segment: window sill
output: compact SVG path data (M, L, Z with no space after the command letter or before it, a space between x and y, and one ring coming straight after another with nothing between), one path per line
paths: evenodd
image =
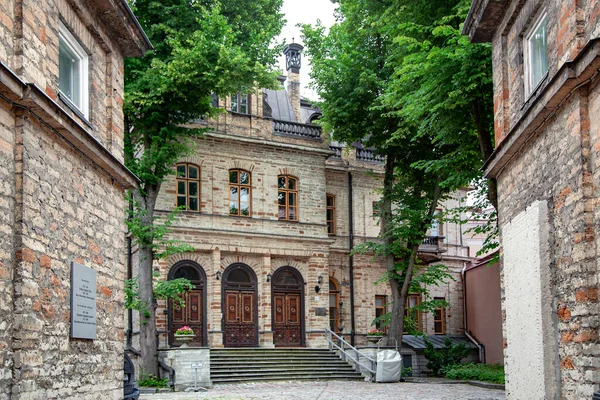
M547 71L538 84L533 88L531 90L529 94L525 95L525 100L521 107L521 111L522 110L527 107L530 102L536 98L537 98L541 91L541 88L544 86L548 79L549 73L549 71Z
M75 104L70 101L66 95L65 95L59 90L58 94L60 99L74 114L78 116L81 121L87 125L90 129L94 130L93 126L91 123L83 113Z

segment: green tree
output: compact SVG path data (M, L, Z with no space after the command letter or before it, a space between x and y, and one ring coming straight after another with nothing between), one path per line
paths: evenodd
M427 75L412 70L429 55L439 58L426 44L430 42L445 52L453 52L445 47L457 44L437 32L452 29L460 38L460 17L448 17L463 12L462 0L450 2L441 0L425 2L414 0L397 1L339 0L337 10L338 22L327 32L323 26L303 26L303 33L311 63L315 89L320 95L324 129L332 134L334 139L348 143L360 140L366 145L375 147L386 158L381 221L381 242L368 242L353 251L370 252L385 257L388 278L392 291L392 308L388 331L390 336L401 342L404 326L405 304L415 276L429 278L421 284L435 285L448 278L444 268L429 271L431 266L422 265L418 257L418 250L434 217L438 203L454 190L467 185L480 175L482 156L479 150L478 127L470 114L464 115L465 105L453 110L451 88L460 89L461 82L447 82L440 78L454 79L450 72L428 70L439 83L426 82ZM418 118L406 110L416 96L422 101ZM430 63L444 69L444 61ZM412 71L413 77L404 77L405 70ZM491 113L484 98L484 111ZM464 95L474 95L477 89L472 89ZM489 57L489 48L481 50ZM472 68L477 69L482 67L475 63ZM461 46L470 43L459 41Z
M190 248L165 239L167 225L157 221L154 215L155 202L163 181L173 173L173 164L193 150L193 139L202 135L203 129L186 126L191 121L214 116L220 111L211 105L213 95L222 96L238 92L248 92L257 87L275 86L277 73L274 67L281 48L273 45L273 40L279 33L284 22L280 10L283 0L256 0L252 2L200 0L191 2L180 0L135 0L133 9L155 48L143 58L125 60L125 164L140 178L141 184L133 193L134 210L129 226L139 246L139 299L151 312L140 313L140 343L142 355L141 367L146 374L157 375L157 343L154 311L156 307L153 291L152 263L155 258Z

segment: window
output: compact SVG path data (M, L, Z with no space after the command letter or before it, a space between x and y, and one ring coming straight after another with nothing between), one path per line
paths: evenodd
M328 231L328 235L333 235L336 233L335 220L335 196L327 194L326 197L326 216Z
M59 90L64 100L71 104L82 113L86 119L89 113L88 98L88 56L83 48L61 21L59 24Z
M375 218L379 218L381 215L381 203L378 201L373 201L372 204L372 217Z
M442 212L441 208L436 210L427 236L438 237L443 235L442 230L442 226L440 223L440 216Z
M378 318L384 317L387 312L386 309L387 302L386 300L386 296L381 295L377 295L375 298L375 317ZM383 321L379 320L377 320L375 324L376 328L379 330L383 330L383 332L387 332L387 327L382 327L383 323Z
M176 205L190 211L199 211L199 192L200 188L199 167L195 165L187 163L177 164L177 177L176 181L177 191L177 198Z
M434 333L437 334L445 334L446 330L445 329L445 308L436 308L434 311ZM445 297L435 297L434 300L436 300L445 301Z
M298 183L296 178L290 176L280 175L278 178L278 218L281 220L298 221Z
M420 318L420 312L412 308L420 305L420 294L409 294L406 303L405 318L409 316L409 314L415 325L416 330L420 330L421 325ZM406 321L405 324L404 334L408 333L408 330L406 328Z
M525 71L525 93L528 97L544 77L548 70L547 26L547 16L544 12L537 20L530 32L526 37L524 45Z
M246 216L250 216L251 177L250 173L246 171L237 169L233 169L229 171L229 203L230 215Z
M243 95L239 93L231 95L231 111L233 112L245 114L250 114L249 99L250 95Z

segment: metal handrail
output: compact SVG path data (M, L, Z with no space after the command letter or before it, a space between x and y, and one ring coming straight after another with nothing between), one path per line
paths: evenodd
M326 328L326 338L329 343L329 348L331 352L334 347L341 351L341 357L344 362L347 358L351 359L355 364L355 370L356 368L356 364L366 369L371 375L371 379L372 381L375 377L377 366L377 361L363 353L359 352L356 348L328 328ZM367 361L371 364L368 366L360 362L360 356L364 357ZM345 350L347 348L353 350L355 355L358 357L356 358ZM341 347L336 343L332 340L332 336L340 340Z

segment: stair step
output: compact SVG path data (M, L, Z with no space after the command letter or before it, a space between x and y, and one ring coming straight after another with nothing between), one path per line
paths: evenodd
M286 381L305 380L315 381L324 380L363 380L364 378L360 375L341 375L329 376L312 376L308 375L296 377L294 379L290 379L290 377L281 376L266 376L254 378L240 378L236 377L226 378L212 379L213 384L228 383L252 382L257 381L267 381L282 380Z

